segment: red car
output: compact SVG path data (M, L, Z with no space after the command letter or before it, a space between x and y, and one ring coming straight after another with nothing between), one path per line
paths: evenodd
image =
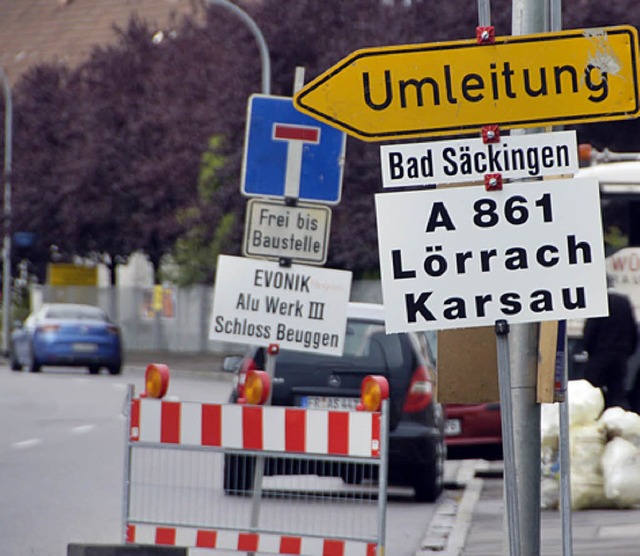
M477 458L492 460L502 459L502 442L500 408L499 403L482 403L478 404L445 404L445 414L446 418L445 429L448 459Z

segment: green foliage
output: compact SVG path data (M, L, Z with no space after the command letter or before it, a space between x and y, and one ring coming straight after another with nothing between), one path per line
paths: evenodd
M210 138L208 148L202 155L200 172L198 180L198 193L201 201L207 202L211 202L216 191L218 191L222 185L219 173L224 168L225 162L225 157L221 154L221 150L223 143L223 139L218 134Z
M162 275L163 278L179 286L187 286L200 283L213 283L218 255L222 253L228 237L236 222L236 214L230 213L222 217L211 239L205 225L198 225L193 227L177 240L171 258L172 264L167 265Z
M225 165L225 157L221 152L224 140L219 136L213 136L209 141L209 148L203 153L198 181L198 204L179 211L177 217L184 225L186 230L176 241L171 257L173 264L164 272L163 277L181 286L186 286L198 283L213 283L218 255L222 253L229 240L232 231L237 221L237 215L232 212L222 215L212 233L209 223L209 216L213 209L214 196L223 184L220 174Z

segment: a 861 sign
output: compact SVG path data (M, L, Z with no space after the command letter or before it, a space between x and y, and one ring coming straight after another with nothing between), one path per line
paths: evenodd
M514 323L607 315L606 284L598 186L596 180L582 179L507 184L501 191L487 192L481 187L470 187L381 194L376 195L379 248L387 332L453 328L489 325L502 318Z

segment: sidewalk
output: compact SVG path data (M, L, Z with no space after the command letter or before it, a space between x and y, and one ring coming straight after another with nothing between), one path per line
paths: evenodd
M437 551L425 546L417 555L424 556L437 553L443 556L499 556L508 552L508 542L503 542L504 533L503 518L504 514L503 483L500 464L475 461L477 465L474 476L466 478L464 490L456 497L449 492L448 496L457 501L455 522L447 536L446 546ZM581 510L572 512L572 554L576 556L636 556L640 554L640 506L627 510ZM541 510L541 526L540 556L564 556L562 545L562 525L560 512L556 510ZM471 460L461 467L460 473L468 473Z
M168 365L171 371L215 372L216 373L223 373L222 366L225 355L213 353L186 353L166 351L148 350L150 351L126 351L124 358L124 364L128 366L144 369L151 363L160 363Z

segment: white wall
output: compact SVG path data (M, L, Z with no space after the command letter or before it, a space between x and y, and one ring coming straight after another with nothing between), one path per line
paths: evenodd
M117 272L117 281L119 286L126 287L146 287L153 286L153 267L144 254L140 253L135 253L129 258L129 262L125 265L118 265ZM98 287L108 287L110 284L110 275L107 267L101 264L98 268Z

